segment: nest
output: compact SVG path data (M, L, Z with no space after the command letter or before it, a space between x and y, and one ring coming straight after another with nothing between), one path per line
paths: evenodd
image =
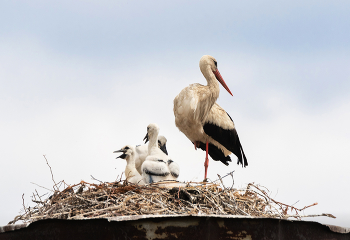
M299 214L305 209L318 204L315 203L300 209L274 200L270 197L266 188L250 183L243 189L225 188L215 183L190 183L184 184L180 187L164 187L159 184L154 184L142 186L131 184L124 180L115 182L94 184L83 181L77 184L69 185L62 181L64 190L60 191L55 183L53 195L43 200L36 190L31 199L37 205L33 207L25 207L23 201L24 213L16 217L8 224L13 224L19 221L28 223L43 219L83 219L106 218L131 215L200 215L207 214L230 215L241 215L251 217L261 217L285 219L290 218L295 218L300 219L304 217L322 216L335 217L331 214L309 215L307 216Z

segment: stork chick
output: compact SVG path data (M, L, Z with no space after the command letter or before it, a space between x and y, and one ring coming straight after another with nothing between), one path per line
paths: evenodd
M122 152L122 155L121 155L116 158L121 158L126 160L127 164L125 168L125 172L126 180L131 183L142 185L146 184L145 183L142 176L140 174L135 167L135 149L134 147L130 145L126 145L126 146L119 150L113 152L115 153Z
M179 174L179 169L178 165L173 162L174 161L160 149L158 147L157 141L159 132L159 128L157 124L148 124L147 133L144 139L147 143L149 140L148 147L148 151L149 155L146 158L141 168L143 177L145 182L149 183L167 180L176 180ZM171 165L171 171L169 170Z

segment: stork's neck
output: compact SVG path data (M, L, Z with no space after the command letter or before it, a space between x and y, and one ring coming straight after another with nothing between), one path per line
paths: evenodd
M127 155L126 159L128 165L129 163L134 164L135 163L134 154L135 156L134 151L130 152L132 153L128 152Z
M128 155L126 159L127 163L125 170L125 174L130 173L128 172L134 171L135 167L135 164L134 151L129 155Z
M149 137L148 150L148 154L150 154L152 149L152 148L156 148L158 147L157 143L158 133L157 131L155 132L149 133Z
M208 98L208 100L211 104L212 106L216 101L219 96L220 90L220 88L219 83L209 65L207 65L203 67L200 67L200 69L204 77L206 78L207 82L207 87L210 93L210 95Z

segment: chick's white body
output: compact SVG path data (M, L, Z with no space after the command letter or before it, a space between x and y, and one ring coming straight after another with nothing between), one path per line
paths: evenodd
M147 135L149 140L148 147L148 155L143 163L141 168L143 179L146 183L150 183L162 181L167 180L176 180L179 174L179 168L177 164L172 161L168 155L164 153L160 148L159 150L157 143L157 139L159 131L159 127L155 124L150 124L147 129ZM172 175L171 169L176 173Z
M137 170L135 167L135 155L136 151L134 147L130 145L126 145L126 146L119 150L114 152L123 152L123 154L116 158L122 158L126 160L127 164L125 168L125 172L126 180L131 183L142 185L146 184L145 183L142 176L141 175Z

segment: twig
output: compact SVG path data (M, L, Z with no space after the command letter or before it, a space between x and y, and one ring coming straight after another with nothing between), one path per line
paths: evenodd
M54 179L52 170L50 165L49 164L47 159L45 155L43 155L45 159L48 166L49 166L52 178L52 179L54 183L54 188L56 186L57 189L55 190L59 191L59 190L56 185L57 185Z
M227 173L225 176L221 177L221 179L222 179L230 175L231 175L233 179L233 174L232 176L233 172L236 172L234 171L231 172ZM219 180L220 178L218 179L217 179L214 181L212 182L215 182Z
M219 178L224 189L226 188L220 175L218 174L217 174Z
M31 182L29 183L31 183L45 189L50 191L53 192L53 190L47 188L39 185L35 183Z
M101 183L105 183L95 178L91 175L90 175L92 179L97 181Z
M24 199L24 192L22 195L22 202L25 213L27 214L27 210L25 206Z

